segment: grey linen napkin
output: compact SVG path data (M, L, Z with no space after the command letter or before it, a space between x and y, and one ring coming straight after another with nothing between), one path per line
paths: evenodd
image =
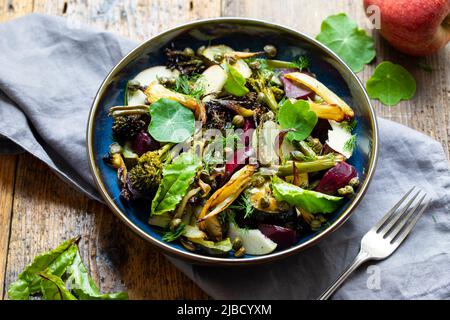
M312 299L319 295L356 255L361 236L413 185L421 187L433 198L431 205L411 235L395 254L387 260L363 267L352 276L333 298L341 299L450 299L450 227L449 208L450 178L448 161L441 145L425 135L388 120L379 119L381 139L380 158L375 176L364 199L349 221L318 245L285 260L261 266L240 268L227 268L195 266L170 258L175 264L211 296L220 299ZM105 32L70 27L63 18L34 14L0 25L0 153L15 153L24 150L42 160L72 185L92 198L100 200L88 168L85 146L85 132L88 113L97 89L105 76L121 57L135 46L133 42Z

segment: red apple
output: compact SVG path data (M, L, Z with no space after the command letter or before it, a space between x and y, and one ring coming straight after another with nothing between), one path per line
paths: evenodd
M372 14L367 11L367 7L374 5L380 7L381 23L381 35L394 47L400 51L409 55L420 56L431 55L447 44L450 40L450 0L364 0L364 6L368 15Z

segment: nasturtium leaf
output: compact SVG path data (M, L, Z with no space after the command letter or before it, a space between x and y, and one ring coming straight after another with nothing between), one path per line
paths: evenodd
M290 100L285 100L281 105L278 114L278 120L280 125L282 129L294 129L294 132L289 132L286 136L288 140L293 141L291 140L301 141L307 138L311 133L317 123L318 119L317 114L311 110L308 102L304 100L300 100L293 102Z
M302 208L311 213L331 213L341 206L342 197L337 197L333 196L310 190L303 189L295 185L286 182L275 175L272 180L272 189L274 197L279 201L284 201L298 208Z
M40 291L42 278L37 273L43 272L50 273L60 277L65 273L66 269L72 262L75 257L77 250L76 242L78 241L78 238L74 238L64 242L56 248L50 251L36 257L30 265L25 268L23 272L19 275L18 280L10 285L8 289L8 297L13 300L17 299L22 300L28 299L29 295Z
M348 16L344 13L340 13L340 14L329 16L322 22L321 31L316 37L316 39L328 47L347 63L350 68L355 72L359 72L363 69L364 65L370 63L376 55L373 38L367 35L365 31L359 28L355 22L348 18Z
M228 77L225 83L224 87L227 92L233 95L238 96L243 96L249 92L249 89L245 86L246 82L245 78L233 67L228 64L227 64L225 69L226 69L228 73Z
M102 294L88 273L87 270L82 261L79 253L78 252L74 259L71 265L67 269L67 273L68 277L67 282L75 295L80 300L127 300L129 295L125 292L110 293Z
M183 142L193 135L195 128L195 117L192 111L188 109L179 103L173 100L162 98L155 102L150 106L151 122L148 131L153 138L160 142L166 142L179 143Z
M10 284L8 288L8 298L11 300L28 300L28 299L30 295L30 289L28 281L20 279L18 279L18 280Z
M366 84L366 88L368 93L371 98L380 100L384 104L390 106L396 105L402 100L407 100L412 98L416 91L416 82L413 76L403 67L388 61L385 61L377 66L373 74Z
M151 209L151 215L160 215L170 211L173 211L181 201L193 181L197 171L201 168L202 162L196 155L191 152L186 152L177 157L174 161L163 169L163 178L152 202Z
M77 300L75 296L71 294L71 293L65 286L65 284L60 277L51 274L45 273L39 273L38 275L41 279L40 285L43 299L46 300Z

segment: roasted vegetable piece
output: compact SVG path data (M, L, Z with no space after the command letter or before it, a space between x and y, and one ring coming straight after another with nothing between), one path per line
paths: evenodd
M147 132L143 131L141 131L136 135L132 141L131 146L132 150L139 156L140 156L149 151L154 151L159 149L160 147L160 143L153 139Z
M257 187L249 188L246 193L251 204L254 208L258 210L263 212L274 213L279 213L285 211L290 207L286 208L286 203L279 202L273 197L269 182L265 182L262 187Z
M146 129L150 121L150 118L148 114L139 114L135 115L126 115L114 117L114 120L112 128L113 134L115 140L123 142L123 141L130 140L140 133L141 131Z
M344 112L339 106L323 103L317 103L310 100L309 102L310 106L310 110L315 112L317 114L318 118L337 121L338 122L345 120L346 116Z
M225 60L230 59L230 58L235 60L244 59L250 58L255 56L261 54L261 52L243 52L235 51L231 48L225 45L215 45L213 46L209 46L203 49L200 53L212 63L221 63Z
M197 120L202 121L204 124L206 121L206 112L205 107L203 103L190 96L179 93L166 88L162 85L156 82L153 82L146 88L144 92L147 97L148 103L154 103L160 99L165 98L179 102L180 104L193 111L195 115Z
M251 177L256 170L256 167L253 165L246 165L246 166L234 174L226 184L221 188L216 191L208 200L203 207L201 212L198 217L198 222L201 230L205 230L206 226L204 221L217 215L231 205L236 198L240 195L249 184L251 180Z
M191 48L187 48L181 51L175 49L173 43L171 48L166 48L165 52L167 59L167 67L172 70L178 70L181 74L188 75L199 74L203 72L206 68L204 61L198 56L195 53Z
M328 169L333 167L340 162L344 161L344 157L340 155L332 154L328 154L330 155L316 157L317 159L310 161L301 162L293 161L288 161L284 164L275 168L277 175L282 176L289 176L293 174L293 163L295 163L296 168L298 171L298 173L308 173L320 171Z
M275 98L274 94L267 82L268 82L261 72L256 72L256 73L255 77L249 78L248 81L255 91L263 96L264 103L274 112L278 111L278 103Z
M136 198L147 196L150 193L156 191L161 181L162 175L162 168L163 164L161 159L171 147L171 145L167 144L159 150L145 153L139 158L137 164L129 172L127 178L127 186Z
M210 102L216 104L217 104L223 107L224 108L228 109L233 112L244 117L251 117L254 115L254 111L243 107L239 104L239 102L235 100L216 99Z
M311 98L315 94L312 90L307 87L297 83L295 83L285 77L286 74L292 73L298 71L297 69L284 69L280 71L281 74L280 78L284 86L284 90L286 95L286 97L294 99L304 99Z
M201 77L197 80L196 85L199 88L203 88L205 97L203 101L208 101L218 95L222 90L227 80L228 76L226 72L221 66L217 65L213 65L204 71Z
M297 234L295 230L275 225L263 224L259 224L258 228L264 235L276 243L278 249L284 249L290 247L296 243L297 239Z
M324 85L316 79L307 74L298 72L294 72L285 75L286 78L300 84L305 86L312 90L318 95L326 102L332 105L336 105L340 107L348 118L354 118L354 112L351 107L335 94Z
M190 241L199 245L201 250L205 252L207 254L215 256L223 256L228 255L228 254L232 249L232 245L230 239L228 238L224 240L219 242L215 242L202 239L194 238L188 238L189 240Z
M342 188L349 184L350 180L357 176L357 172L355 168L345 162L340 162L334 167L328 170L324 175L320 181L319 185L315 189L316 191L332 195L336 193L338 189Z

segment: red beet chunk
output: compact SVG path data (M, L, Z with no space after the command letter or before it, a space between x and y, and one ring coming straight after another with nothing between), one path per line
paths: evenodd
M337 190L347 185L351 179L357 176L357 172L355 168L345 162L340 162L334 167L328 170L324 175L320 181L319 185L316 187L315 191L331 195L337 192Z
M132 142L131 147L134 152L140 156L145 153L149 151L153 151L159 149L160 147L160 143L155 140L147 133L143 131L139 132L134 138Z
M263 234L277 244L279 249L289 248L294 245L297 241L297 235L296 231L291 229L279 226L266 224L261 224L257 227Z

